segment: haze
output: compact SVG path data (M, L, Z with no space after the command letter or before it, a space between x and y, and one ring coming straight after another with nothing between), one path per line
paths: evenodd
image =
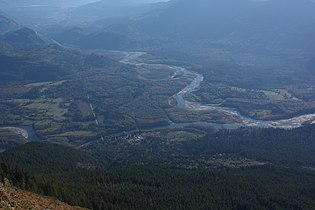
M315 26L315 2L308 0L140 0L64 1L32 0L18 1L0 0L0 204L0 208L33 209L64 209L52 206L51 196L59 206L67 204L97 210L122 209L314 209L315 203ZM79 209L70 205L66 209Z

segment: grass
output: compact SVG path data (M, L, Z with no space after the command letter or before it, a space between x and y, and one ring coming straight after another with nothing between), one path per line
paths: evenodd
M38 127L47 127L51 125L52 121L48 120L45 120L41 121L35 122L35 126Z
M25 87L30 88L42 87L41 88L40 92L43 92L51 87L62 85L65 81L66 83L66 80L60 80L62 81L52 82L41 82L26 84Z
M46 86L51 84L51 82L36 82L38 83L34 83L26 84L25 87L35 87Z
M37 99L32 103L24 107L31 109L36 109L41 111L45 111L46 118L47 117L51 118L57 121L62 121L65 119L64 114L68 111L65 109L60 107L60 105L63 101L63 99L59 98L55 99Z
M57 136L68 137L88 137L96 135L96 134L90 131L70 131L72 132L67 132L59 135Z
M283 97L284 96L276 92L270 91L263 91L266 96L266 98L267 96L269 100L274 101L278 101L285 100L285 98Z
M81 113L83 117L86 117L92 115L90 105L87 103L85 103L81 102L80 104L79 102L79 106L78 104Z
M51 119L56 121L61 122L65 119L64 115L68 110L64 108L61 108L61 104L65 101L61 98L52 99L46 98L39 98L34 100L24 99L17 99L13 100L14 102L19 104L22 107L28 109L34 110L34 112L35 116L39 117L38 114L44 115L42 117L42 118Z
M269 100L274 101L291 100L299 100L290 93L287 90L283 89L276 89L274 90L263 91L263 92Z

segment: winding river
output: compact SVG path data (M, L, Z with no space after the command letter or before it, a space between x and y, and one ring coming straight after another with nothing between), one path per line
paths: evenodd
M264 121L265 120L257 120L244 116L232 108L222 107L218 105L206 104L201 104L203 103L189 101L184 98L185 95L195 91L197 91L204 79L203 75L195 72L189 71L182 67L173 66L162 64L157 64L166 67L171 69L175 72L180 72L184 75L188 75L193 76L194 79L183 89L174 96L176 100L177 104L179 108L191 111L216 111L225 114L234 116L239 119L240 123L231 124L227 124L226 127L232 127L249 126L254 127L277 128L284 128L288 129L300 127L307 123L315 124L315 114L309 114L297 116L289 119ZM148 66L156 64L148 64L134 61L146 53L140 52L125 52L125 56L120 62L125 64L136 65L144 65ZM217 127L221 125L220 124L210 124ZM225 127L223 124L221 127Z
M199 102L187 101L184 96L198 90L204 80L203 75L186 69L182 67L168 65L162 64L158 64L164 68L168 68L174 71L174 75L169 78L174 79L175 75L181 74L182 75L192 77L192 81L179 92L169 99L175 99L179 108L191 111L216 111L228 115L236 117L240 123L221 124L215 123L209 123L200 121L188 123L170 123L169 125L152 127L143 129L139 129L113 134L109 136L116 137L140 132L153 131L167 129L178 129L194 125L199 125L216 128L217 129L224 128L233 129L245 126L255 127L276 128L284 128L288 129L300 127L307 123L315 124L315 114L307 114L287 119L270 121L256 120L244 116L232 108L225 107L215 104L203 104ZM0 129L8 129L23 136L30 141L38 141L39 139L33 127L31 126L8 126L4 127L0 127ZM124 52L124 57L119 62L130 65L143 66L149 67L151 65L156 67L157 64L150 64L138 62L136 59L147 53L141 52Z

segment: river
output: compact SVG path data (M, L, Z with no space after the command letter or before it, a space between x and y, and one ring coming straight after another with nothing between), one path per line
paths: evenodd
M223 107L217 104L203 104L199 102L194 102L186 100L184 96L195 91L197 91L204 79L203 75L186 69L182 67L180 67L162 64L158 64L159 65L172 69L176 73L180 72L184 75L193 76L193 80L179 92L173 96L176 100L178 107L189 111L216 111L237 117L240 121L240 123L221 124L215 123L198 122L186 123L175 123L173 122L165 126L159 126L122 132L110 135L112 137L117 137L130 134L167 129L178 129L190 126L199 125L211 127L218 129L222 128L233 129L244 126L271 128L283 128L290 129L303 126L307 122L313 124L315 123L315 114L310 114L302 115L287 119L270 121L256 120L242 115L233 108ZM23 136L30 141L38 141L39 139L33 127L31 126L6 126L4 127L0 127L0 129L9 129L18 134ZM134 61L146 53L142 52L124 52L125 54L124 58L120 62L125 64L134 65L144 65L148 66L156 64L148 64Z
M273 120L267 121L261 120L257 120L244 116L234 109L227 107L223 107L217 104L203 104L198 102L194 102L186 100L184 96L195 91L197 91L201 84L204 80L204 76L198 73L191 71L189 71L183 67L173 66L162 64L157 64L165 67L174 70L174 72L180 72L184 75L191 75L194 79L185 87L181 91L174 95L176 101L179 108L191 111L216 111L237 117L240 121L240 123L222 125L213 123L212 126L217 127L226 127L231 128L245 126L257 127L274 128L281 128L290 129L300 127L307 123L315 124L315 114L310 114L302 115L291 118L280 120ZM146 53L140 52L125 52L125 56L120 62L125 64L136 65L147 65L145 66L156 65L156 64L148 64L134 61ZM188 124L182 124L186 126ZM203 123L201 122L195 122L198 123Z

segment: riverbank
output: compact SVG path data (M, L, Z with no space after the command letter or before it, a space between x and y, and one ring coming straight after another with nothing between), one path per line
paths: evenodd
M178 108L183 109L190 111L217 111L228 115L232 115L238 118L241 122L235 123L235 127L244 126L256 127L275 128L281 128L288 129L297 128L302 126L306 124L315 124L315 114L310 114L302 115L286 119L269 121L260 120L256 120L242 115L239 112L232 108L226 107L221 107L220 105L204 104L197 102L190 101L186 100L184 96L198 90L204 80L204 76L196 72L190 71L182 67L166 65L167 64L158 64L171 69L175 71L175 73L182 72L182 75L192 75L194 78L190 83L179 92L173 96L175 98ZM150 64L136 62L132 62L146 53L142 52L124 52L125 57L119 62L132 65L146 65L148 66L157 64ZM229 126L233 125L233 123L230 123ZM193 122L196 123L203 123L201 122Z

